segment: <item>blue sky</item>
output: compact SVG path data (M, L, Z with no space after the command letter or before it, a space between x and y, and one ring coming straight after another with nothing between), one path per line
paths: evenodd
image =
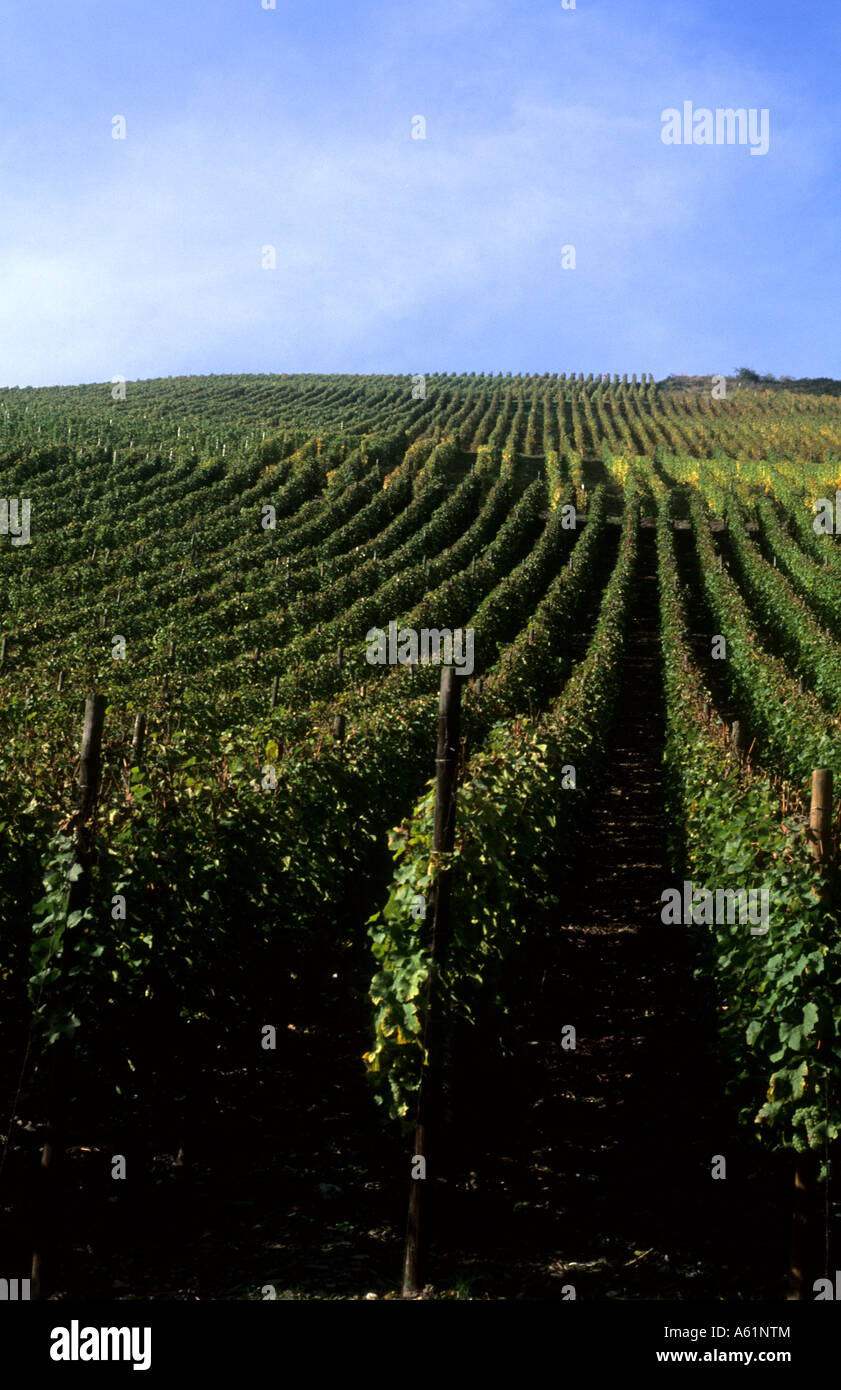
M49 0L5 9L0 60L0 385L33 385L212 372L648 371L713 373L747 365L765 373L840 376L841 6L836 1L729 0L580 0L568 11L559 0L434 0L430 3L287 3L265 11L260 0ZM697 107L769 108L770 149L757 158L744 146L667 146L661 141L662 112L690 100ZM115 115L126 117L126 140L111 138ZM426 119L426 139L410 138L415 115ZM276 249L276 269L262 269L262 247ZM575 246L576 268L562 269L563 246Z

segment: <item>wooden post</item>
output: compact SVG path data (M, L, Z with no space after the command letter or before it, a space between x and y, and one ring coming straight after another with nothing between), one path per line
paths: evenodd
M336 658L336 664L339 669L343 668L342 667L343 659L343 650L340 644L337 649Z
M59 672L57 683L57 693L61 694L63 687L65 674L63 670Z
M135 766L142 766L146 727L146 719L144 713L138 713L135 720L132 742L132 761Z
M812 776L810 814L810 837L813 856L824 871L831 866L833 855L831 829L833 804L833 774L831 770L813 770Z
M402 1297L414 1297L423 1288L425 1260L429 1241L428 1218L424 1203L428 1149L427 1134L434 1117L435 1094L440 1084L438 1047L440 1028L435 1012L434 979L442 961L446 958L450 925L451 865L444 872L440 858L430 894L429 911L432 920L430 943L431 969L425 992L423 1043L426 1062L422 1068L419 1087L413 1160L423 1159L424 1176L411 1179L403 1275ZM453 666L442 669L439 703L433 850L435 855L447 858L452 854L455 835L455 802L460 726L461 684Z
M175 644L174 640L170 642L168 652L168 657L171 662L175 658Z
M66 1139L66 1117L72 1091L73 1041L63 1036L53 1044L47 1064L48 1119L40 1165L40 1199L34 1225L31 1276L34 1297L41 1300L57 1282L57 1244L55 1229L63 1205L59 1189ZM66 916L81 910L88 904L90 893L88 824L98 792L101 770L101 748L106 701L104 696L96 694L87 697L84 721L81 755L77 781L77 807L74 817L74 859L82 873L70 883L66 901ZM72 951L75 929L65 929L61 967L65 979L72 963Z
M334 717L333 724L333 733L334 737L341 746L344 742L346 725L346 718L344 714L339 713Z
M3 635L0 639L0 665L5 662L7 651L7 636Z
M814 1281L822 1267L818 1194L818 1158L813 1150L795 1154L794 1188L788 1301L811 1300ZM813 856L824 878L833 863L832 826L833 798L833 775L831 770L821 769L812 772L809 836ZM826 899L827 883L822 888L822 896Z
M77 782L78 790L78 808L76 826L76 845L84 847L85 834L84 825L90 815L98 788L101 768L101 748L106 700L104 696L95 694L87 697L80 764ZM74 895L73 891L82 880L78 877L71 886L71 901ZM68 910L72 912L75 908L71 906Z
M731 736L734 747L740 758L744 750L745 744L740 721L734 721L731 728Z
M817 1219L817 1155L812 1151L795 1154L794 1189L791 1252L787 1301L803 1301L811 1299L815 1274L820 1262L819 1225Z
M271 703L271 710L276 709L279 686L279 676L275 675L272 682Z

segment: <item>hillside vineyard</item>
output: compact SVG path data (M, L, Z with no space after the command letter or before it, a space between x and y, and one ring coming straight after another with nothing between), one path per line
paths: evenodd
M471 1267L486 1297L721 1297L721 1247L704 1251L796 1167L815 1204L834 1212L830 1160L839 1132L841 955L833 854L841 773L841 554L834 521L841 482L841 401L791 389L596 376L221 376L0 392L0 1234L8 1269L61 1296L276 1297L331 1287L356 1298L398 1283L404 1200L420 1182L440 1189L429 1277L449 1288ZM443 667L460 696L449 848L436 838L434 783ZM772 1247L732 1255L740 1297L780 1296L791 1210L774 1209ZM811 1214L791 1275L797 1288L821 1273ZM435 1076L425 1151L414 1130L424 1058ZM725 1133L733 1142L727 1208L717 1190ZM671 1264L641 1261L641 1245L672 1251Z

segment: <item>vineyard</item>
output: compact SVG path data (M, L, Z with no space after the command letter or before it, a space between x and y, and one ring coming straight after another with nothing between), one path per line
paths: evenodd
M35 1279L35 1293L52 1298L398 1298L409 1206L412 1293L496 1299L806 1299L839 1262L837 1144L841 1122L841 941L835 858L841 806L841 553L833 511L841 479L841 400L783 386L729 385L722 400L704 383L570 376L216 376L0 392L0 1275Z

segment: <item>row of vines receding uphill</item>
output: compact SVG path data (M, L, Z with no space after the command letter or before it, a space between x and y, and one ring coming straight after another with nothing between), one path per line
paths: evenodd
M782 815L779 784L741 764L721 725L707 715L711 698L692 659L684 601L673 550L670 499L663 499L657 524L664 680L667 699L667 789L671 823L681 827L681 836L672 842L672 871L693 886L693 923L687 929L698 933L699 971L715 983L721 1046L731 1086L743 1101L743 1116L771 1146L820 1151L838 1136L841 1119L841 1062L837 1042L841 1019L841 956L834 876L822 890L796 802ZM722 912L700 889L711 895L734 893L733 907ZM739 893L756 893L751 912L736 907Z
M535 724L520 720L496 723L484 749L472 758L457 792L455 847L447 859L433 851L434 789L423 795L409 821L390 835L395 864L393 884L386 906L370 920L369 933L377 966L370 991L375 1010L375 1036L366 1060L378 1099L395 1119L407 1120L416 1094L424 1057L424 999L431 970L435 970L435 1005L443 1025L443 1069L450 1092L455 1080L451 1059L459 1053L459 1076L465 1076L464 1058L470 1050L505 1050L511 1039L510 1019L517 1001L518 956L529 939L538 934L544 939L563 884L572 869L581 810L590 797L607 754L608 738L618 691L637 556L638 497L634 482L626 488L623 529L617 563L604 593L599 619L585 659L577 666L561 694ZM424 909L437 876L451 874L449 949L445 959L432 965ZM564 606L563 588L554 587L547 600Z

